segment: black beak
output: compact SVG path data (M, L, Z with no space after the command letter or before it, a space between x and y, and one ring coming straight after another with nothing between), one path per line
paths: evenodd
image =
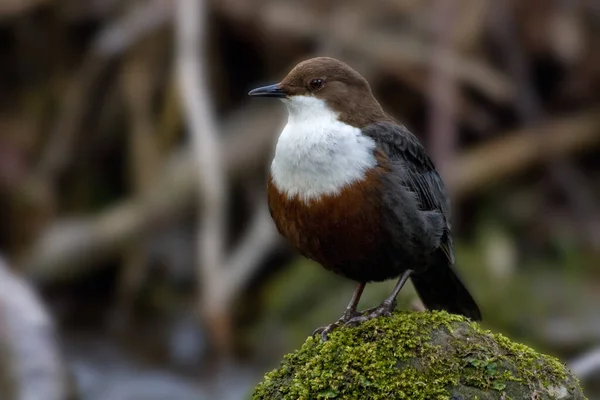
M287 96L285 92L280 88L279 89L279 84L274 84L268 86L260 87L252 90L247 94L250 96L261 97L265 97L284 98Z

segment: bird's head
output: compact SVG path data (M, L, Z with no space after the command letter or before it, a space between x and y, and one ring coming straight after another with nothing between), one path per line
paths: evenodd
M333 58L325 57L317 57L302 62L296 65L280 83L257 88L249 92L249 96L279 98L285 103L291 116L302 114L304 116L312 115L317 118L319 112L335 112L340 119L355 126L360 127L381 118L384 114L377 100L374 98L367 80L346 64Z

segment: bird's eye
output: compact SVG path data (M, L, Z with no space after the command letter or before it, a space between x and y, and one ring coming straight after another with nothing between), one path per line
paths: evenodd
M310 88L314 90L320 89L323 85L323 80L321 79L312 79L310 83Z

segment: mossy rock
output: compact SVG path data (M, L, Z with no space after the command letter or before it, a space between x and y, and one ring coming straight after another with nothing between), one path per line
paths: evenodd
M526 346L512 342L504 336L483 330L476 324L462 317L442 312L396 312L391 317L374 319L354 328L341 328L330 334L328 342L322 343L318 337L310 337L299 350L285 357L279 369L270 372L256 388L252 398L268 400L355 399L387 400L402 399L426 400L449 399L455 400L528 399L585 399L577 380L556 358L540 354Z

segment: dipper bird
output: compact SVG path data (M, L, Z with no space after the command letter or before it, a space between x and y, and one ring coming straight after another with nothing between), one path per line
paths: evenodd
M333 58L319 57L304 61L294 67L280 83L251 90L248 95L278 98L287 106L289 118L278 139L267 185L269 209L278 231L292 243L301 254L321 264L325 268L359 283L345 311L338 321L316 330L325 341L329 332L342 324L354 325L379 316L389 316L394 308L397 295L409 277L426 307L464 315L474 320L481 320L479 308L455 271L451 232L449 199L442 181L425 149L408 129L385 112L375 98L366 79L346 64ZM394 291L379 306L362 313L357 312L357 306L366 283L398 278Z

